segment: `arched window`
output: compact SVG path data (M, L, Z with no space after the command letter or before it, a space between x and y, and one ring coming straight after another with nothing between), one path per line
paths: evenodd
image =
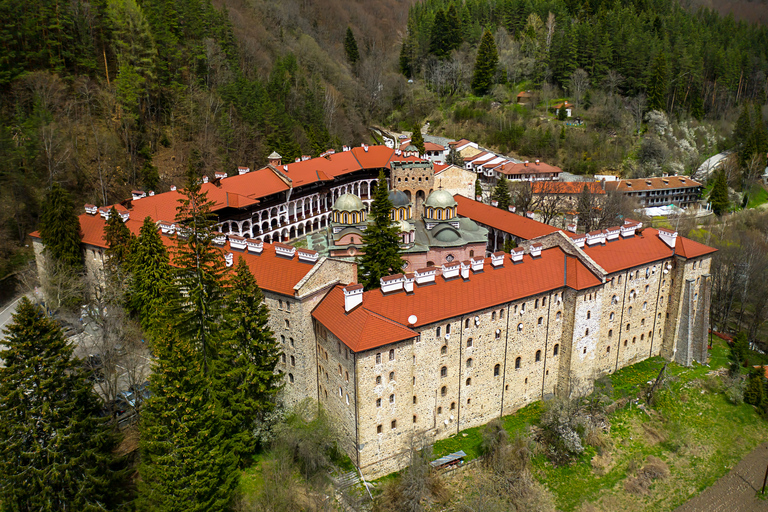
M591 311L587 311L587 313L586 318L589 319L591 318Z
M543 324L543 317L539 317L537 322L539 326Z
M618 299L617 295L613 295L610 303L614 305L618 303Z
M441 336L441 328L439 325L436 329L436 336L439 337Z
M556 319L558 322L561 318L561 313L559 310L556 314Z
M395 379L395 374L394 372L390 372L389 376L389 380L392 381Z
M495 332L495 339L500 339L501 337L501 330L499 329L498 328Z
M381 407L381 402L382 404L381 398L377 398L376 401L376 407L379 408Z
M535 300L535 304L534 308L537 309L539 304L539 299L537 299Z
M442 407L438 407L437 409L437 413L438 415L442 414Z
M519 369L521 366L521 357L517 357L515 361L515 369Z
M517 327L518 332L522 332L523 328L523 323L519 323Z
M376 379L376 383L377 385L381 384L382 381L381 376L377 376Z
M494 376L499 376L500 374L500 364L496 364L494 367Z
M632 313L632 307L631 305L628 309L628 314L631 315Z
M456 406L455 402L452 402L450 405L450 410L455 410Z
M612 347L608 346L607 347L606 353L610 353L610 348Z
M612 337L613 332L611 328L608 332L608 337Z
M557 356L559 352L559 344L555 344L553 348L553 356Z
M632 342L634 345L636 342L636 337L633 337Z
M451 330L451 324L447 324L446 327L446 334L450 334Z
M468 329L470 325L470 320L468 317L465 321L465 329Z
M535 361L538 362L541 360L541 350L537 350L535 356Z
M447 346L445 345L444 344L441 348L441 355L443 355L447 354Z
M471 384L471 378L467 378L466 381L466 386L470 386Z
M589 334L589 329L587 329L589 328L585 329L585 336L588 336Z
M630 325L629 322L626 326L626 330L630 330Z
M624 345L626 348L628 344L628 340L624 340Z
M286 363L286 354L282 353L284 354L281 354L281 359L282 363Z
M640 340L642 341L644 340L644 336L646 335L642 334L641 333Z
M295 366L295 358L293 355L291 356L290 357L291 366Z
M389 360L391 361L395 359L395 353L394 349L391 349L389 352Z
M473 345L473 340L472 338L468 338L466 344L467 347L472 347Z
M472 358L468 358L466 362L466 366L467 368L471 368L473 364L473 360Z
M496 312L494 312L496 311L492 312L492 321L495 321L496 319Z
M616 313L611 312L609 316L609 320L612 321L614 320L615 314Z
M504 318L504 309L501 309L499 312L499 318L502 319Z
M376 364L380 364L381 362L381 353L377 353L376 356Z
M647 302L644 302L643 305L643 310L644 312L647 308Z
M542 307L545 307L546 306L546 302L547 298L545 297L543 297L542 300Z
M441 396L446 396L447 392L447 388L446 386L442 386L441 389Z
M391 404L395 403L395 395L393 394L392 393L389 397L389 401Z
M294 382L294 378L293 374L289 373L288 376L289 378L289 382L292 383Z
M618 280L618 284L621 284L622 282L622 277L623 276L619 275Z
M645 319L643 319L645 318L641 319L641 326L644 326L645 324Z
M447 377L447 367L443 366L441 369L441 377Z

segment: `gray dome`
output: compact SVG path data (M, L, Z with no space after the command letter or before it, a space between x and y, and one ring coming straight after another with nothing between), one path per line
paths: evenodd
M474 232L479 230L479 226L472 220L468 218L460 218L459 223L461 229L468 232Z
M349 212L356 212L360 211L364 209L363 203L361 199L355 195L350 193L346 193L339 197L334 204L332 208L334 211Z
M441 230L434 235L434 238L442 242L448 243L457 241L460 237L459 235L453 228L446 226Z
M402 207L410 205L410 201L405 193L399 190L394 189L389 191L388 197L390 201L394 207Z
M395 221L394 225L398 228L400 234L401 233L408 233L413 230L413 229L412 225L408 222L404 220L398 220L400 221Z
M443 208L456 206L457 204L453 197L449 192L445 190L440 189L431 193L424 203L425 206Z
M404 151L409 152L419 152L419 148L413 144L409 144L404 150Z

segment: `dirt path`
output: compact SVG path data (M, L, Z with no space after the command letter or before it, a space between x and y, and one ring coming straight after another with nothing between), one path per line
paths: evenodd
M713 485L675 510L675 512L755 512L768 511L768 499L764 500L756 498L756 493L761 489L768 461L768 443L764 443L750 453L727 474L721 478Z

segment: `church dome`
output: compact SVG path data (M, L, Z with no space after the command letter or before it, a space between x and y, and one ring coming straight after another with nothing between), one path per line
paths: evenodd
M443 229L434 234L434 238L439 241L446 243L456 242L460 237L458 233L452 228L446 225Z
M424 206L431 207L442 208L453 207L457 205L457 204L453 197L449 192L445 190L440 189L431 193L424 203Z
M460 228L464 231L471 232L475 232L480 229L478 225L472 220L468 218L460 218L459 223L460 221Z
M413 229L412 225L409 222L402 220L395 222L395 225L398 229L399 233L408 233L412 231Z
M404 150L406 152L419 152L419 148L413 144L409 144Z
M364 209L363 203L361 199L355 195L350 193L346 193L339 197L334 204L332 208L334 211L347 212L357 212Z
M410 205L410 201L405 193L399 190L394 189L390 191L388 197L390 201L394 207L402 207Z

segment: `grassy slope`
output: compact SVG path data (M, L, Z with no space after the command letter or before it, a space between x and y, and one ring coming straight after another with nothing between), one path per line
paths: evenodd
M558 510L671 510L713 483L765 438L768 425L749 404L731 405L719 391L720 379L705 374L727 365L727 347L718 339L711 353L710 366L697 365L691 369L670 363L667 374L672 378L667 389L659 392L655 412L649 414L640 409L634 400L610 416L612 446L603 456L597 470L593 469L592 459L597 453L594 448L588 448L579 460L568 466L555 467L541 454L534 459L534 474L555 494ZM647 495L632 495L624 491L624 481L628 474L628 467L641 463L649 454L658 457L668 464L672 476L652 485ZM655 377L665 362L659 358L654 358L621 370L610 377L613 389L613 398L635 397L644 384ZM468 459L478 456L481 428L474 428L435 444L435 457L463 449L468 455ZM542 411L541 403L534 403L504 419L506 428L513 434L536 422Z

